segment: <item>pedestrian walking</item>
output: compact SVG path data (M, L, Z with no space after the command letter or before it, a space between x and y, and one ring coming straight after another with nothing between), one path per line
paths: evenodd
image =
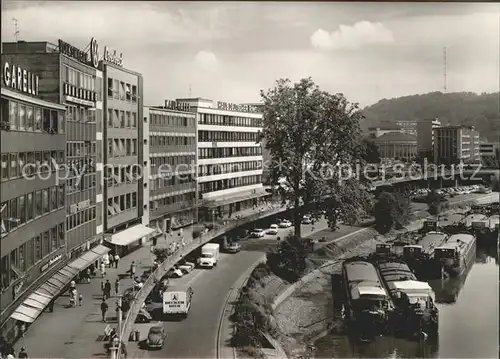
M75 289L73 289L72 296L73 301L72 302L73 307L75 308L78 300L78 291Z
M107 281L106 279L106 283L104 285L104 294L107 300L108 299L110 298L111 288L111 284L108 279Z
M83 296L80 292L79 297L79 306L82 306L83 302Z
M114 267L114 256L115 255L111 254L109 256L109 267L112 268Z
M120 258L118 254L116 253L115 252L114 259L115 268L118 268L118 266Z
M108 304L107 304L105 299L103 298L101 305L102 321L104 323L106 323L106 315L108 308Z
M130 268L130 278L133 278L135 274L136 270L136 265L134 261L132 261Z
M115 281L115 295L118 295L119 291L119 279L118 277Z
M105 261L101 261L100 267L102 278L104 278L106 274L106 266L104 262Z
M26 347L22 347L20 350L19 355L18 353L18 358L20 359L24 358L28 358L28 355L25 348Z

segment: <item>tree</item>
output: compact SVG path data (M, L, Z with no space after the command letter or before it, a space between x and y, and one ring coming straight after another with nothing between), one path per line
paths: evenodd
M362 142L362 144L364 148L364 154L363 159L368 163L372 163L376 164L380 163L381 158L378 146L376 144L374 141L368 138L364 138Z
M336 208L325 207L322 203L322 199L330 197L335 198L342 190L342 179L348 168L353 169L357 164L363 164L362 153L359 142L360 132L359 122L364 118L357 105L349 103L341 93L333 95L319 89L310 77L292 85L289 79L279 79L273 88L261 93L264 105L264 129L262 135L266 142L266 147L273 160L270 167L270 179L273 186L286 181L285 185L280 187L280 195L284 202L293 205L294 228L296 237L301 237L300 224L305 210L312 211L313 217L317 217L322 210L335 212Z
M437 193L436 190L432 189L427 195L426 200L428 207L428 212L432 215L438 215L441 211L442 209L441 204L443 199L442 196Z
M399 229L408 224L411 210L411 203L408 197L403 196L397 193L382 192L376 202L373 210L375 218L375 227L378 232L384 234L390 231L392 228Z
M294 235L290 235L285 240L281 242L276 250L272 250L267 253L267 263L273 272L280 277L291 282L297 281L303 274L306 268L306 259L310 249L310 243L303 239Z

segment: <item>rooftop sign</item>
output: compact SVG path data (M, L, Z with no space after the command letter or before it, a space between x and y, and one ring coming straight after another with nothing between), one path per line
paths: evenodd
M97 69L100 57L99 52L99 48L97 40L93 37L90 42L90 51L88 52L83 51L67 43L62 40L59 40L59 51L63 54L76 60L84 64L92 66ZM103 60L114 64L118 66L123 66L123 61L122 54L117 54L117 50L111 50L107 45L104 48Z
M15 65L11 65L7 62L5 62L3 72L3 81L6 87L11 88L16 90L27 94L37 96L38 94L39 78L40 77L36 75Z
M123 66L123 57L121 52L118 56L118 54L116 50L111 50L108 46L104 46L104 53L103 60L114 64L121 67Z
M165 106L163 106L167 109L183 111L188 111L190 110L190 106L189 103L182 102L178 102L174 100L165 100Z
M217 102L217 108L221 110L230 111L243 112L254 113L258 113L258 109L256 106L246 105L240 105L231 103L223 102Z

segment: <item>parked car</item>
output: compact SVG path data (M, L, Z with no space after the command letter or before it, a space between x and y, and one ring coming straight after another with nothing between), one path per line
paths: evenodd
M312 219L310 215L304 215L302 220L301 223L304 224L310 224L312 223Z
M265 236L265 230L263 229L256 228L255 230L254 228L250 234L250 237L253 238L261 238Z
M227 248L227 252L232 253L236 253L240 252L241 248L240 244L236 243L231 243Z
M151 349L159 349L163 348L166 335L164 330L163 327L157 326L155 326L150 328L146 342L147 347Z
M174 267L168 271L166 275L167 278L179 278L183 276L183 272L178 268L176 267Z
M292 222L286 219L283 220L277 225L281 228L288 228L292 226Z
M184 261L186 262L182 262L178 267L182 272L186 274L191 272L195 267L195 264L190 262Z
M269 229L268 229L266 233L272 235L277 235L278 233L278 229L279 229L278 225L274 224L272 224Z
M146 308L141 308L138 313L136 319L136 323L149 323L152 319L152 317L148 310L144 309Z

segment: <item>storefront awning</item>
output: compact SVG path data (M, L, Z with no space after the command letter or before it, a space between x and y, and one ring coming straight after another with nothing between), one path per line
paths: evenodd
M108 242L115 245L126 246L144 237L151 235L151 234L157 230L145 226L145 225L141 224L134 226L118 233L112 235Z
M68 264L68 266L77 270L82 271L88 267L94 262L101 258L104 254L108 253L111 249L103 245L99 245L91 249L84 254L80 257L72 262Z
M22 321L28 323L33 323L40 314L54 297L57 296L79 271L75 269L66 267L57 272L51 277L33 293L25 299L23 303L17 307L13 314L9 317L13 319Z
M270 195L265 189L260 189L253 193L249 193L245 195L217 198L204 201L204 207L209 208L215 208L221 206L238 202L251 199L258 198Z

